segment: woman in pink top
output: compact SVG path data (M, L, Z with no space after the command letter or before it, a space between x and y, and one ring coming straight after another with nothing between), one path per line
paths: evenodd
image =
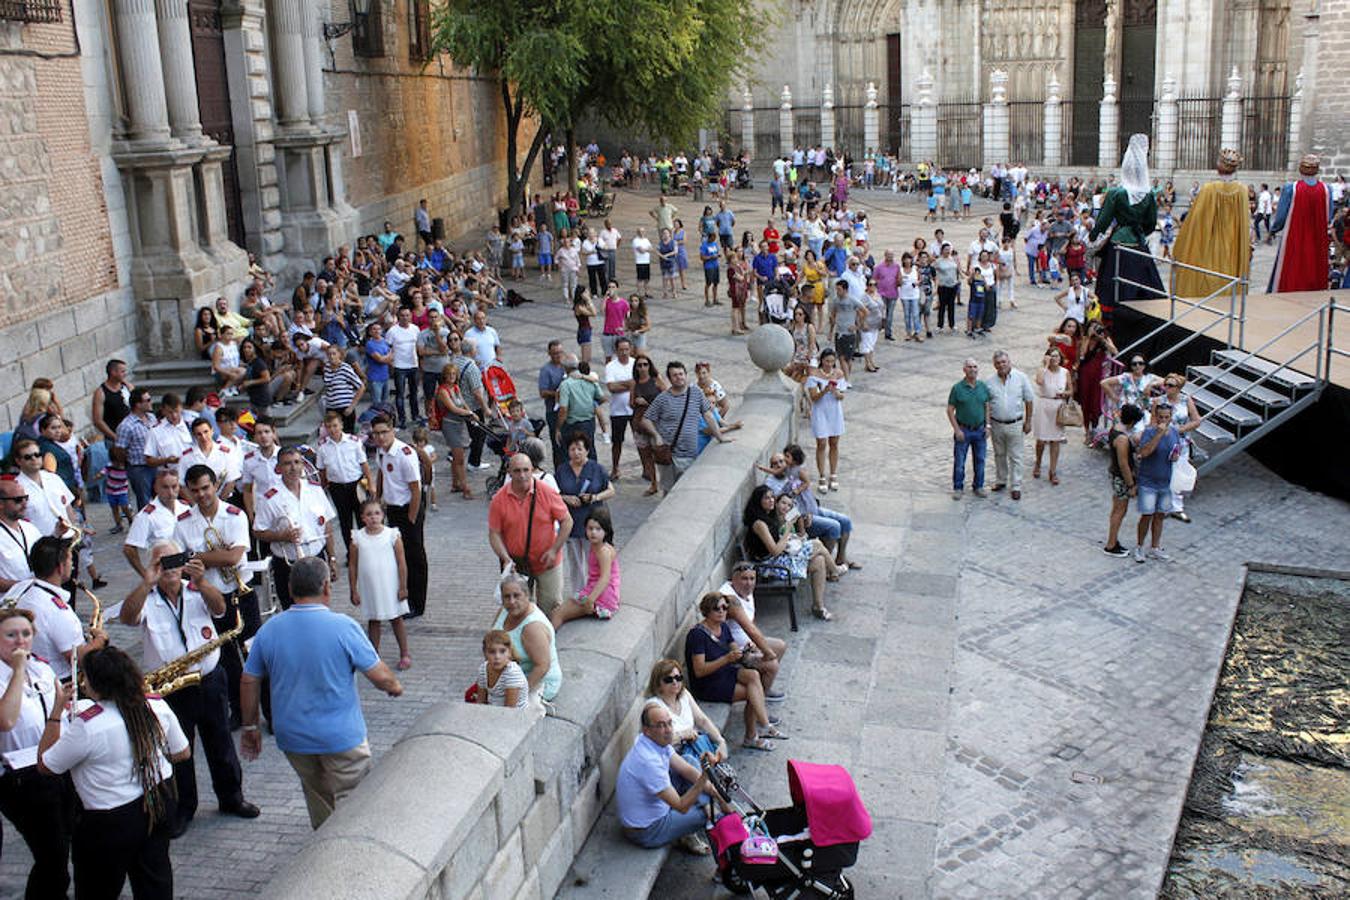
M610 619L619 608L621 576L617 552L613 544L613 528L608 510L603 507L594 507L588 515L585 525L585 533L588 543L588 577L586 585L573 597L554 608L550 618L555 630L569 620L593 616L602 620Z
M604 304L604 323L602 337L602 345L607 363L615 356L615 345L619 337L624 336L626 320L631 308L629 302L618 291L617 282L610 281Z

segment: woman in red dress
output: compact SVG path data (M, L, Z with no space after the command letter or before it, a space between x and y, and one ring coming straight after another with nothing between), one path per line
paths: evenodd
M1077 350L1077 373L1075 382L1078 402L1082 408L1085 433L1084 444L1091 446L1098 421L1103 411L1103 395L1101 383L1105 375L1104 367L1108 359L1115 357L1118 351L1104 327L1097 321L1088 326L1086 334L1079 339Z

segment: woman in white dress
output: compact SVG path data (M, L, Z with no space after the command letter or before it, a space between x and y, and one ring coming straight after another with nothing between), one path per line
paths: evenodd
M1056 348L1052 347L1045 353L1043 366L1035 376L1036 394L1033 417L1033 432L1036 443L1036 453L1033 477L1040 477L1044 449L1049 445L1050 457L1048 477L1051 485L1058 485L1057 469L1060 447L1067 439L1066 429L1058 423L1058 413L1065 400L1073 396L1072 374L1063 364L1062 353Z
M412 665L403 617L409 612L406 562L403 544L398 530L385 525L383 508L379 500L364 501L360 509L361 529L353 532L349 556L349 581L352 604L363 607L370 641L379 652L382 622L389 621L400 651L397 668L404 671Z
M818 491L823 494L832 489L837 489L838 439L845 431L842 401L849 385L838 365L837 355L833 349L827 348L820 351L818 367L807 377L804 388L811 403L811 428L816 441L816 459L819 476Z

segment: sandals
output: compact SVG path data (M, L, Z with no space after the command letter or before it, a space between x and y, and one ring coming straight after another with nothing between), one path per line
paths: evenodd
M837 476L831 475L829 479L829 490L837 492L839 488Z
M848 560L844 565L845 568L852 570L860 570L864 567L862 564L853 560Z
M823 493L827 493L829 488L829 484L826 478L822 478L819 479L817 487L818 492Z
M405 671L412 667L412 661L409 655L405 655L400 657L396 665L396 668L401 671Z
M766 727L761 727L758 731L761 738L773 740L787 740L788 736L782 732L777 727L771 726Z
M650 496L659 493L660 489L659 486L652 486L643 492L643 496Z
M1034 466L1032 474L1034 478L1039 479L1041 476L1041 468L1039 464Z
M826 607L812 608L812 615L816 618L823 621L832 621L834 617Z
M766 752L771 752L775 749L772 743L762 737L756 737L752 739L748 738L742 741L741 747L745 749Z
M1048 479L1051 484L1056 486L1060 483L1058 478L1056 474L1052 472L1049 474Z

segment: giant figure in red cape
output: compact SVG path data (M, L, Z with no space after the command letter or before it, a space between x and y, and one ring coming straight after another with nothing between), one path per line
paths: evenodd
M1332 214L1331 193L1319 178L1320 158L1313 154L1303 156L1299 165L1300 179L1286 184L1282 189L1271 231L1279 234L1280 240L1268 290L1272 292L1321 291L1328 287L1329 265L1329 226Z

